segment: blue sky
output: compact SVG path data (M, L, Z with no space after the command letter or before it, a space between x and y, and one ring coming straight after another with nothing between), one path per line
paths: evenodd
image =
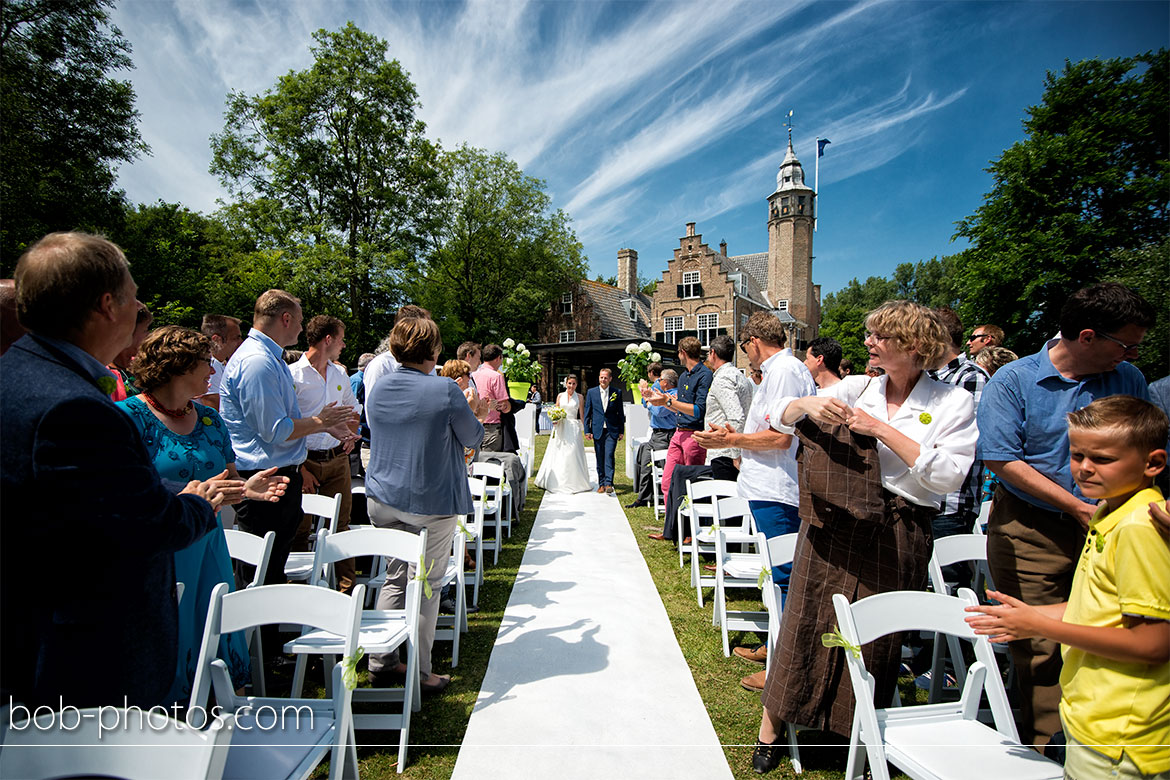
M636 248L642 276L658 276L691 220L712 247L726 239L731 255L767 250L766 205L786 143L785 115L793 109L794 145L812 185L817 136L830 138L820 169L820 226L814 242L814 280L832 293L854 277L889 274L897 264L957 252L953 223L973 212L992 183L984 168L1022 135L1023 111L1042 97L1045 72L1083 58L1128 56L1170 44L1170 2L619 2L434 2L287 0L248 2L120 0L113 17L132 45L142 133L154 154L121 169L120 182L134 202L165 200L210 213L225 194L208 170L210 134L221 130L225 96L232 88L255 94L271 87L280 74L310 65L310 35L318 28L336 29L348 21L390 42L390 55L401 62L417 85L428 136L450 149L463 142L510 155L529 174L546 180L554 206L569 213L595 274L614 274L618 248Z

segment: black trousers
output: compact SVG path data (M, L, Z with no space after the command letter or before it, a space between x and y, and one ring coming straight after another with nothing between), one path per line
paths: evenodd
M650 443L640 445L637 451L634 472L634 484L638 491L636 499L639 503L651 504L653 500L653 471L651 467L651 454L653 450L666 450L676 430L672 428L666 429L655 428L651 430Z
M235 507L237 523L242 530L261 537L272 530L276 536L264 584L283 584L287 582L284 571L296 531L304 516L301 506L302 486L303 482L299 465L281 467L276 471L277 475L289 477L290 482L285 493L277 503L245 500ZM254 567L241 567L241 577L250 582L254 571ZM247 479L259 470L240 470L241 477Z

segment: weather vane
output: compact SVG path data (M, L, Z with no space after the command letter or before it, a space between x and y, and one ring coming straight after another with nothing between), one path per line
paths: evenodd
M792 138L792 131L793 127L792 123L792 119L794 112L791 108L786 115L786 119L782 125L787 128L788 134L788 138L790 145Z

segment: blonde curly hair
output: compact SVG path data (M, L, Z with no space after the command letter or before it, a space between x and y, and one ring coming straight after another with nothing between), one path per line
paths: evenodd
M865 321L865 327L869 332L881 335L891 340L903 351L915 354L915 362L921 368L932 369L938 367L952 345L949 333L936 312L929 308L907 300L895 300L886 302L869 313Z

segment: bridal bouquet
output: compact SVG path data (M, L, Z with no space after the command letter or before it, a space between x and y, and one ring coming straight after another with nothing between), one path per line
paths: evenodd
M548 417L554 426L552 434L552 438L556 439L556 425L567 418L567 414L566 410L558 406L552 406L547 411Z
M503 343L504 359L500 370L509 381L531 384L536 382L541 371L541 366L531 356L529 349L522 343L517 343L511 338L507 338Z
M631 386L636 386L641 381L647 379L647 367L650 362L661 362L661 354L652 351L651 345L646 341L640 344L631 343L626 346L626 357L618 361L619 375L622 381Z

